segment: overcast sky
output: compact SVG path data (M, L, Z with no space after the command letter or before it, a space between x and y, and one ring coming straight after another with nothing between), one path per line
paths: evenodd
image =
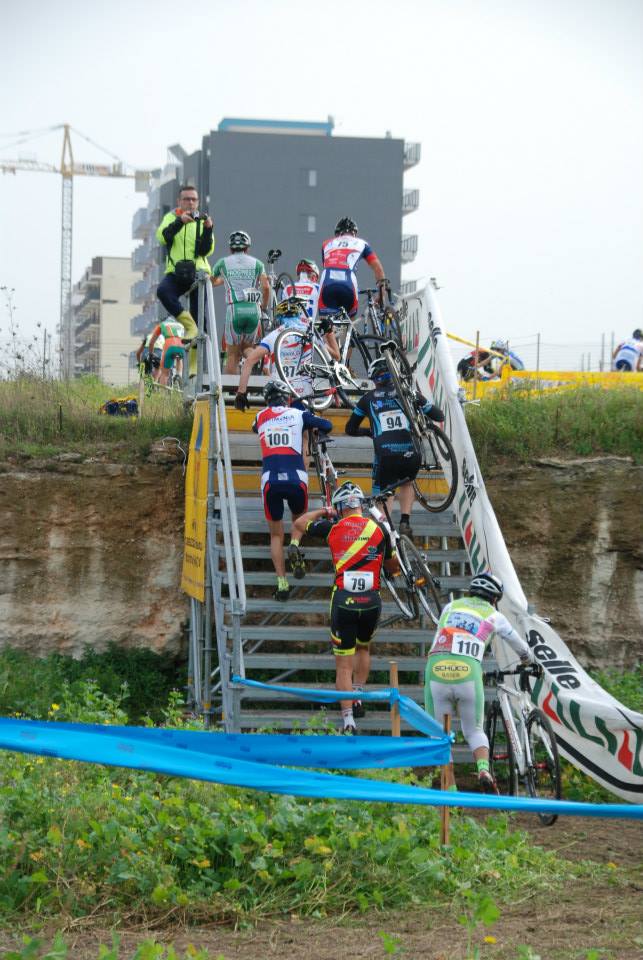
M633 0L367 0L317 7L287 0L204 0L193 9L163 0L1 0L4 92L0 106L0 157L60 162L61 131L13 147L11 134L67 122L135 167L161 167L169 144L179 141L189 153L200 146L202 136L226 116L322 121L333 115L336 135L394 136L422 143L422 164L406 173L405 186L420 188L420 210L404 220L404 232L419 234L419 255L403 274L424 281L436 275L446 327L463 336L504 336L525 349L537 332L550 344L598 344L602 333L624 335L643 322L643 1ZM39 172L0 176L0 283L15 287L16 315L25 333L38 319L54 330L59 311L61 177ZM74 283L94 255L127 255L132 251L131 216L145 198L134 193L132 181L76 177L74 183ZM73 151L77 160L99 161L103 155L77 136ZM6 328L4 305L0 303L0 327Z

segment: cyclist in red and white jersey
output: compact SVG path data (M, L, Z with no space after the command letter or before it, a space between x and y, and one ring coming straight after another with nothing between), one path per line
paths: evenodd
M292 300L284 300L277 307L277 313L282 321L279 327L263 336L260 342L247 355L242 368L237 392L235 398L235 407L240 410L246 409L249 405L247 397L247 385L254 365L269 356L269 376L279 378L274 356L275 345L278 335L285 329L295 332L306 332L309 324L302 314L299 303ZM293 355L292 363L295 370L308 362L308 354L312 359L312 342L307 345L302 356L301 338L294 338L292 348ZM289 380L300 401L313 393L311 376L301 376ZM335 359L339 359L340 353L336 338L332 328L324 332L324 340L330 354ZM289 365L288 354L289 346L287 340L281 350L282 359ZM328 321L329 329L332 324Z
M322 245L322 270L319 300L319 312L321 316L333 314L343 307L352 318L358 311L358 286L355 270L359 261L363 258L372 269L379 288L387 283L381 262L369 244L357 235L358 229L356 224L350 217L342 217L335 226L335 237L327 239Z
M316 314L320 288L319 280L320 276L319 268L313 260L303 258L297 263L296 272L297 279L294 285L289 285L282 291L281 301L294 297L307 301L306 313L309 318L313 318Z

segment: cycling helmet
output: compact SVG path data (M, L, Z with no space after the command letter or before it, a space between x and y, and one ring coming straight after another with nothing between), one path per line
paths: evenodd
M643 331L639 328L638 328L634 330L632 335L634 339L638 340L642 340L643 338Z
M385 358L381 357L376 357L369 365L367 373L368 378L373 381L384 380L382 379L390 378L390 374L387 363Z
M508 341L500 339L492 341L490 345L490 349L495 350L499 352L504 352L508 351L509 347Z
M232 250L244 250L250 246L252 241L250 236L245 230L236 230L231 233L229 239L229 245Z
M277 304L275 308L275 314L280 317L300 317L302 313L302 309L304 302L301 298L295 297L286 297Z
M304 258L299 261L296 267L296 273L298 277L302 273L306 273L313 282L318 282L320 274L319 268L315 262L309 259Z
M342 217L337 223L334 231L335 235L350 234L357 236L358 228L354 220L348 217Z
M354 508L359 507L365 498L363 492L359 486L349 481L346 481L340 485L334 493L331 500L332 506L339 510L345 507Z
M286 384L282 380L272 379L267 382L263 390L263 397L267 405L286 405L291 397L291 392Z
M469 591L471 595L480 597L493 603L499 602L503 595L504 589L501 579L488 572L476 574L471 581Z

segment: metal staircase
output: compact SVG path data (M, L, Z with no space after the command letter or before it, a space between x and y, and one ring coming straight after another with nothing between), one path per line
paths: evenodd
M267 526L260 496L260 454L258 438L250 430L256 409L242 414L228 406L229 452L234 480L236 516L247 596L244 616L234 617L228 592L229 580L223 536L217 528L212 550L212 585L215 605L224 611L223 636L217 637L222 671L214 671L213 703L223 703L225 728L231 731L266 729L291 730L322 722L318 706L268 690L247 689L230 683L234 674L288 687L334 687L334 658L329 645L328 606L333 577L330 554L326 546L303 542L309 571L302 582L289 578L293 589L286 603L271 599L276 579L270 558ZM390 660L397 662L400 691L422 704L426 649L433 636L433 625L425 620L403 621L393 600L384 591L382 620L372 647L372 662L369 689L389 687ZM433 572L440 576L445 597L465 587L470 577L467 554L453 513L430 514L417 505L411 518L416 541L427 553ZM348 411L333 411L326 414L333 422L332 461L345 476L370 491L372 441L350 438L343 433ZM373 709L360 722L360 730L390 733L390 713ZM320 502L316 477L310 475L310 509ZM331 708L325 719L337 723L337 708ZM260 388L264 378L252 378L250 387ZM216 497L214 524L223 502Z

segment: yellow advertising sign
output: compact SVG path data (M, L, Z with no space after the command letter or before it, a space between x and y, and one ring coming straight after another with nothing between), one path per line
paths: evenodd
M181 585L182 590L198 601L205 601L206 538L208 463L210 428L210 413L208 400L203 399L196 402L185 481L185 506L184 551Z
M467 661L451 659L444 659L433 665L431 669L433 674L440 680L448 682L458 682L467 679L471 673L471 666Z

